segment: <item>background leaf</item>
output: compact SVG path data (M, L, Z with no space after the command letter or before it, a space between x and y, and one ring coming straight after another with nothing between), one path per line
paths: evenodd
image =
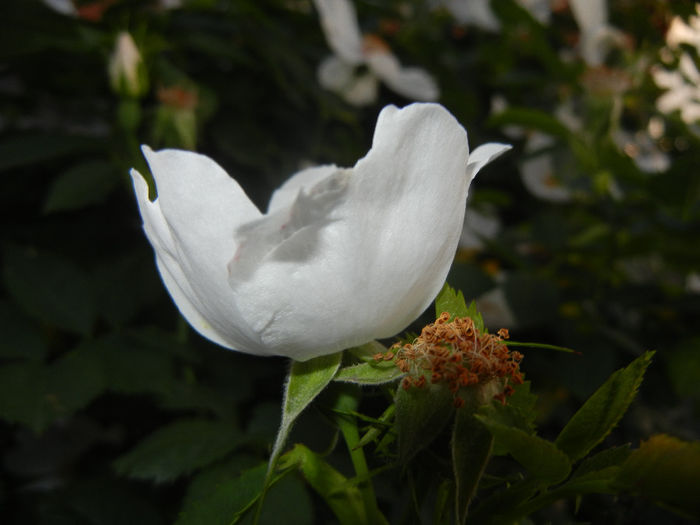
M158 483L170 481L206 466L222 458L240 446L243 440L241 433L229 423L200 419L190 419L177 421L156 431L127 453L116 460L114 466L117 472L133 478L148 479Z
M556 439L556 446L563 451L574 461L583 457L606 437L624 414L635 397L645 372L655 352L648 352L638 358L625 368L614 373L589 399L570 420Z

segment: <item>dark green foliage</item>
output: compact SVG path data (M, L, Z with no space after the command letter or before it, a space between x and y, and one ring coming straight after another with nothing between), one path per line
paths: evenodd
M501 227L492 237L479 230L480 248L459 249L448 282L436 300L435 310L472 318L479 328L509 327L513 339L574 348L581 356L539 348L523 348L526 380L504 404L493 402L470 412L455 412L452 394L431 388L403 390L394 362L371 359L395 341L374 342L323 362L311 385L291 382L305 393L287 405L283 439L277 443L283 469L270 473L259 524L367 523L368 487L373 486L381 514L392 523L452 523L468 514L468 523L500 523L528 519L536 523L685 523L697 515L700 359L698 328L700 299L691 277L700 271L700 138L678 112L663 116L654 102L663 92L649 75L656 67L674 69L683 51L700 64L700 56L691 44L665 52L664 33L675 15L693 16L695 2L608 2L610 23L628 35L599 68L586 65L578 55L579 29L564 2L544 25L516 0L491 1L502 28L497 32L459 23L431 2L355 0L361 31L381 36L404 65L426 68L440 86L440 100L468 130L471 150L487 141L510 142L515 148L483 171L472 184L467 209L496 215ZM217 348L188 328L165 292L138 215L128 170L134 168L149 177L139 145L195 149L219 161L263 210L274 188L308 162L351 166L368 151L379 108L411 102L382 85L375 104L357 109L318 84L317 67L330 52L311 1L184 0L181 8L166 9L160 0L76 0L77 16L56 13L40 0L3 0L0 7L0 521L4 524L132 525L253 523L280 421L286 364L284 359L250 357ZM144 93L121 96L109 86L108 60L119 32L130 31L143 57ZM549 154L549 168L576 194L569 202L546 201L529 193L520 175L524 162ZM650 143L669 158L668 170L646 173L638 163L652 120L660 119L662 130ZM342 415L328 408L327 392L343 382L365 385ZM512 315L499 318L483 299L483 293L500 290ZM528 141L538 131L554 139L533 149ZM426 314L406 331L416 333L434 318ZM496 95L508 102L503 112L490 109ZM577 128L561 117L562 109L581 120ZM299 432L286 434L296 420Z

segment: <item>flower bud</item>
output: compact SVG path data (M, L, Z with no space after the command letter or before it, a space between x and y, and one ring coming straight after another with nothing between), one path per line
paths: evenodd
M140 53L131 35L127 32L120 32L117 38L115 47L110 59L108 68L111 86L116 93L122 96L138 98L146 93L148 88L148 80L144 64Z

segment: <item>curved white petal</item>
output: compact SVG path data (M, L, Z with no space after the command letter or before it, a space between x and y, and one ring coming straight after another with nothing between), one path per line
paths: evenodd
M309 223L293 225L294 233L265 255L246 279L237 279L235 263L231 265L231 282L235 292L242 300L244 314L252 324L263 327L259 336L271 353L287 355L295 359L305 359L339 350L375 338L392 336L404 328L427 307L442 286L453 257L462 228L466 198L470 180L466 173L468 150L466 132L443 107L431 104L415 104L402 109L387 107L380 114L371 151L351 169L338 171L340 189L329 207L327 201L320 201L317 213L309 213ZM258 319L259 313L272 306L276 309L271 319Z
M512 148L510 145L498 143L488 143L478 147L470 154L467 166L467 175L470 180L487 164Z
M392 53L385 51L377 51L366 54L366 61L369 68L374 73L391 89L395 92L411 100L422 101L436 101L439 97L439 88L431 75L421 68L403 68L396 57Z
M243 320L228 284L227 264L237 249L234 239L234 231L242 224L262 216L237 183L209 158L189 152L174 150L153 151L144 146L143 150L155 180L158 196L154 202L149 201L146 183L138 172L133 169L132 176L146 234L154 248L160 273L167 288L181 312L197 331L206 337L224 346L252 353L263 353L258 336Z
M362 43L362 38L353 4L348 0L313 0L319 14L321 26L329 46L334 53L350 64L357 65L363 62Z

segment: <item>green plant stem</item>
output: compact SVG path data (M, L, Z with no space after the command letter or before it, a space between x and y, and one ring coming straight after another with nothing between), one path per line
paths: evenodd
M379 513L372 483L363 448L359 446L360 438L358 428L354 417L350 417L338 415L336 419L339 428L345 440L353 465L356 474L359 478L365 480L357 486L361 492L367 516L368 516L374 524Z

